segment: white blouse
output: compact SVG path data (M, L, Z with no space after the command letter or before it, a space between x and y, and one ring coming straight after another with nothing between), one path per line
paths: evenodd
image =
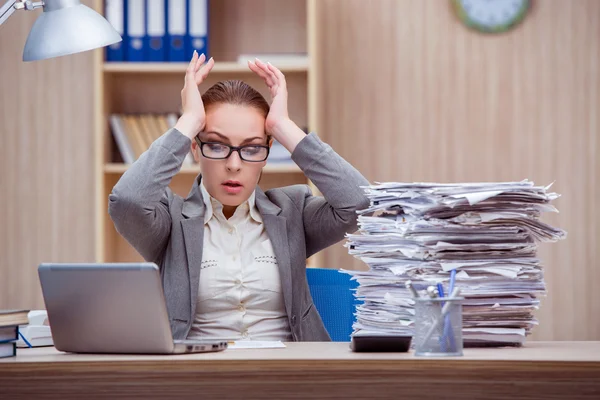
M285 308L278 266L271 243L268 237L261 217L255 205L255 194L237 208L233 216L228 221L223 214L223 204L211 197L201 181L200 186L205 206L203 255L202 259L196 313L188 338L193 339L260 340L274 340L291 341L292 337Z

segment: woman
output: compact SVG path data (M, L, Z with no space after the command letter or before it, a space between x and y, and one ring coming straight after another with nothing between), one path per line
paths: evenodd
M356 231L356 210L368 207L368 200L360 186L369 185L363 176L312 133L307 135L288 118L286 80L277 68L258 61L249 63L249 68L266 82L272 96L271 107L255 89L239 81L219 82L201 96L198 88L215 64L212 58L207 62L195 52L186 72L184 88L181 92L183 111L175 127L164 134L133 164L117 183L109 197L109 213L117 230L145 259L159 265L174 339L201 339L311 341L331 340L311 299L305 275L307 257L343 239L346 232ZM313 196L308 185L298 185L262 191L257 185L268 154L271 136L289 150L295 162L325 196ZM172 193L168 185L180 168L191 147L195 160L200 164L202 173L196 179L188 196L184 199Z

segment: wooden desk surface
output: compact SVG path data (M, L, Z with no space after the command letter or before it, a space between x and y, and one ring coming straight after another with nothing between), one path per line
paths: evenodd
M600 342L530 342L523 348L487 349L465 349L464 357L444 358L416 358L413 353L352 353L346 343L286 343L286 349L265 349L229 350L217 353L159 356L99 355L69 354L59 352L52 348L18 349L17 357L0 359L0 398L32 396L63 397L163 398L167 397L234 398L343 398L462 399L484 398L488 400L504 398L519 399L600 399Z

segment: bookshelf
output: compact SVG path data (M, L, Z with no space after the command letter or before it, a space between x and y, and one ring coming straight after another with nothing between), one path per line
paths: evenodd
M307 62L298 61L287 63L280 68L285 75L288 83L290 116L299 126L314 130L315 111L313 87L314 60L310 58L313 24L312 0L209 0L209 55L215 57L215 66L208 78L200 87L201 92L218 81L228 79L242 79L263 94L270 102L268 90L260 78L254 75L247 67L236 62L239 54L263 54L308 53L309 57ZM187 63L104 62L104 53L101 49L94 54L95 74L94 140L95 146L96 213L95 218L96 230L95 253L97 262L126 262L142 260L135 250L117 233L108 215L108 197L114 185L128 168L128 164L121 163L118 150L112 135L108 118L112 114L161 114L178 112L180 105L180 93ZM262 189L300 183L311 184L296 165L266 164L260 183ZM200 171L198 165L184 165L179 173L173 178L170 187L173 191L183 197L187 196L195 178ZM104 0L96 0L94 4L96 10L102 13L104 9ZM309 260L309 266L318 266L318 254Z
M112 62L103 64L103 71L108 74L143 73L165 73L184 74L188 65L187 63L150 63L129 63ZM240 74L240 78L242 79L249 75L253 74L246 65L243 65L236 62L216 62L210 74L219 73L233 73ZM278 67L284 74L291 73L304 73L308 72L308 64L299 62Z
M273 164L271 165L266 165L263 171L264 174L283 173L302 173L298 166L294 165L282 164ZM104 174L116 174L120 175L124 173L128 168L128 164L118 163L105 163L104 166ZM189 174L196 175L201 172L199 166L195 165L183 165L179 173L182 174Z

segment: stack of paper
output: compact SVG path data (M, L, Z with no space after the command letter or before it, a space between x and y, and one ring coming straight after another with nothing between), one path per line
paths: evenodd
M268 158L268 162L270 165L277 164L295 164L291 157L291 153L279 142L277 140L273 140L270 150Z
M463 307L463 335L466 345L495 345L502 344L521 345L537 322L533 314L539 305L539 297L545 293L542 265L536 255L538 241L554 241L565 238L566 232L543 223L539 218L543 211L558 212L550 203L559 196L548 192L549 187L534 186L532 182L526 180L520 182L452 184L406 183L382 183L365 189L371 201L370 207L359 212L359 232L348 236L349 253L360 259L371 268L367 271L345 271L360 283L355 295L364 303L357 307L355 330L371 330L402 334L413 334L414 302L404 283L410 279L417 290L424 291L428 286L442 283L447 291L452 270L456 270L455 282L465 300Z

